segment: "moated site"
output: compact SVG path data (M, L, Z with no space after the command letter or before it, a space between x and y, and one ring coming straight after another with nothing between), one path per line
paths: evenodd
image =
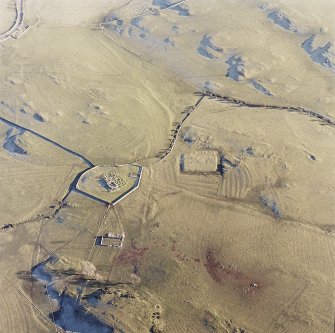
M334 1L254 0L38 0L0 0L0 282L0 332L15 333L78 332L195 333L334 333L335 221L335 48Z

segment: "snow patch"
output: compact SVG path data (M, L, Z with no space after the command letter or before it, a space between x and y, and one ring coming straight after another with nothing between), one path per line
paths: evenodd
M273 21L275 24L284 29L295 33L298 32L298 31L294 23L290 20L286 14L281 11L277 10L271 12L267 15L269 19Z
M271 196L263 195L260 198L261 203L266 207L270 209L275 218L280 219L282 216L281 212L280 212L278 204Z
M328 42L322 46L321 46L314 48L313 45L315 41L316 35L314 34L307 39L302 43L302 47L304 50L311 58L314 62L319 64L327 68L331 69L335 69L335 51L333 47L333 43L329 42Z
M113 15L111 16L106 16L104 19L104 20L103 24L107 27L120 35L122 35L125 29L124 28L123 24L124 24L123 20L120 19Z
M138 17L133 19L130 21L131 26L128 31L130 36L133 36L136 32L140 38L143 39L147 37L147 33L149 33L149 30L143 26L143 21L142 17Z
M200 45L197 50L200 55L209 59L214 59L218 58L211 52L215 51L213 52L223 53L223 49L222 48L215 45L212 40L212 37L207 34L203 36L200 42Z
M230 57L226 62L229 66L226 76L233 80L238 81L240 81L244 79L245 78L244 63L244 62L241 57L242 56L234 55Z
M54 301L57 302L59 309L52 314L55 324L67 332L88 333L96 332L107 333L111 333L115 330L107 326L102 323L92 315L88 314L84 307L75 299L63 293L59 294L54 287L54 277L47 271L45 267L47 263L58 259L52 257L47 260L34 267L32 270L32 274L38 281L44 285L48 296Z
M211 59L216 59L217 57L208 51L207 50L207 49L201 46L197 49L198 54L206 58Z
M268 90L261 84L257 81L257 80L254 79L250 80L250 84L260 92L264 94L264 95L271 96L272 96L272 95L269 90Z
M28 154L27 153L27 152L22 146L23 143L20 137L24 132L24 130L18 129L16 127L12 127L7 131L6 135L5 142L3 145L4 149L13 154L24 155Z
M209 48L216 52L223 53L223 49L222 48L215 45L212 40L212 37L207 34L205 35L204 35L200 43L200 45L204 48L208 49Z
M39 113L35 113L33 116L33 118L37 121L42 122L46 122L45 118Z

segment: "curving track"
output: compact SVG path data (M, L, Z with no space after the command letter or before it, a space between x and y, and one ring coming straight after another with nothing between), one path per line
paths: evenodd
M4 41L10 38L12 38L15 33L20 29L23 23L24 16L23 5L23 1L25 0L16 0L16 16L15 20L13 24L8 31L5 32L0 35L0 41Z

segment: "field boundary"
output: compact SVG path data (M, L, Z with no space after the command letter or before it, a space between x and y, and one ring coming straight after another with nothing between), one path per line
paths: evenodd
M137 189L140 185L142 177L143 168L144 167L139 165L130 163L129 165L133 165L139 167L138 175L139 173L139 175L134 184L131 188L121 194L115 199L109 202L109 201L100 198L94 195L90 194L85 191L81 190L77 187L78 183L83 175L88 171L99 167L106 166L104 165L97 165L91 168L85 170L79 174L77 176L74 182L73 183L75 182L74 186L72 190L89 198L105 204L114 206ZM118 165L115 167L121 166L123 165Z
M173 149L176 143L177 138L179 133L183 126L185 122L189 117L196 109L202 101L206 95L204 94L202 94L199 100L192 106L186 111L186 115L185 116L178 124L175 129L174 134L173 132L173 137L168 147L164 152L160 158L155 164L162 161L166 159L166 158L170 153Z
M49 143L55 146L80 159L91 168L95 166L91 161L81 154L69 148L68 148L61 144L37 132L33 130L18 124L14 122L0 116L0 121L1 121L7 125L16 127L24 131L26 131Z
M291 106L279 105L261 104L253 103L242 100L232 97L224 95L216 94L209 91L204 91L204 95L210 99L218 99L219 102L222 102L234 104L243 107L243 106L251 108L262 108L278 110L286 110L290 112L296 112L306 114L312 117L316 118L324 123L335 127L335 120L327 116L315 111L306 108L301 106Z

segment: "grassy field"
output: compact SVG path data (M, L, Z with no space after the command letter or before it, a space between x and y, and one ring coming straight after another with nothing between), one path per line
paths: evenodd
M175 4L171 1L117 0L51 1L23 2L23 23L10 38L2 38L15 22L19 1L1 1L0 44L0 228L0 332L61 332L218 333L331 333L334 329L334 238L335 194L334 152L335 61L333 44L335 32L330 13L335 10L333 2L278 0L266 5L258 1L185 1ZM112 233L116 246L101 246L97 239ZM133 188L137 189L118 203L114 201Z

